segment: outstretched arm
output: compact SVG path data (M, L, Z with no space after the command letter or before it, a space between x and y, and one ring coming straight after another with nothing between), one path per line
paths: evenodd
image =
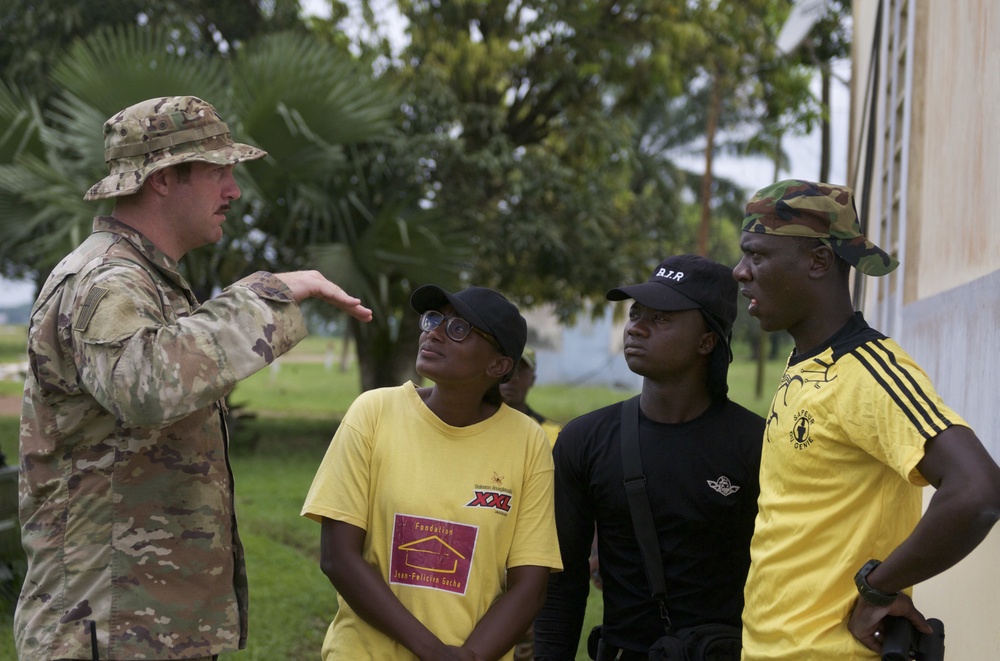
M293 299L298 303L307 298L317 298L337 307L361 321L366 322L372 320L372 311L361 305L360 299L349 295L338 285L330 281L317 271L309 270L274 274L291 290Z
M952 426L927 442L923 459L917 465L918 470L936 490L925 513L911 535L868 575L867 579L870 586L883 592L896 592L939 574L964 558L984 539L1000 516L1000 469L972 430L963 426ZM884 619L888 614L909 618L920 631L930 633L929 626L908 597L901 594L892 604L876 608L860 598L848 622L851 633L870 649L880 651L881 645L874 633L884 631Z

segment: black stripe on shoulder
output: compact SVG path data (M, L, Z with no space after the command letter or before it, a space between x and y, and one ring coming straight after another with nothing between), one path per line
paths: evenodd
M909 383L912 390L920 399L937 420L943 429L954 425L956 422L949 419L938 409L935 400L926 394L915 380L910 371L901 367L898 362L894 353L886 349L882 342L877 342L876 345L886 353L890 362L898 373L902 375Z
M890 396L924 438L929 439L954 424L940 413L933 401L905 369L901 368L894 354L880 339L861 346L851 352ZM935 433L927 432L928 427Z
M867 343L886 339L886 336L865 324L864 327L858 328L854 333L846 334L841 338L836 338L831 345L832 354L832 358L835 363L842 356L852 352Z

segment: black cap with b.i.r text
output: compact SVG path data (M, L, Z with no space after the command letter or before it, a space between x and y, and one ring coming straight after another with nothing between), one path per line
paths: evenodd
M647 282L610 289L605 298L614 301L632 299L649 308L665 311L675 311L698 309L702 311L709 325L722 341L727 350L728 358L732 360L730 341L732 329L737 313L738 284L733 277L731 268L701 256L687 254L670 257L659 263Z

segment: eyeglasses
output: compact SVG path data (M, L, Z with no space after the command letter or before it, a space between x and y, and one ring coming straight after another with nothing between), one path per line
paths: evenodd
M425 332L431 332L443 323L445 324L445 333L452 340L456 342L463 342L473 331L483 337L499 350L500 346L495 338L475 327L471 323L459 316L447 316L437 311L430 310L421 314L419 325L421 330Z

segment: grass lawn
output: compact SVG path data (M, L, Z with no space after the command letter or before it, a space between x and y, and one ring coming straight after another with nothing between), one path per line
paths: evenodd
M336 608L335 592L318 568L319 525L298 515L315 471L338 422L358 391L358 376L354 366L342 371L337 364L327 368L328 340L309 338L289 356L311 356L306 362L282 361L278 369L262 371L239 385L230 400L252 414L234 431L232 464L235 475L240 532L246 546L251 590L249 648L234 659L303 661L317 658L323 637ZM561 423L590 410L625 398L635 393L603 388L555 386L534 387L529 398L533 407ZM784 365L770 362L764 380L764 396L754 397L755 366L748 362L736 362L730 370L731 398L763 415ZM0 590L0 659L14 659L11 601ZM10 459L17 458L17 419L0 416L0 448ZM591 591L583 637L601 618L600 592ZM15 336L10 342L0 333L0 360L20 360L15 344L24 340ZM0 383L0 394L20 394L21 384ZM583 640L577 659L587 659Z
M329 365L324 354L328 341L323 338L309 338L275 366L261 371L239 384L230 401L264 417L285 417L290 416L338 419L358 394L359 381L356 369L352 366L343 371L338 365ZM528 403L546 416L562 424L581 414L628 397L636 393L604 387L580 387L560 385L545 385L532 388ZM770 404L771 396L783 370L784 363L772 361L766 365L761 396L756 396L757 365L752 362L738 357L729 369L730 398L763 416ZM295 363L295 358L305 355L315 358L308 361ZM15 392L22 392L19 385Z
M16 363L27 359L26 351L27 337L27 326L21 325L5 325L0 325L0 364L5 363Z

